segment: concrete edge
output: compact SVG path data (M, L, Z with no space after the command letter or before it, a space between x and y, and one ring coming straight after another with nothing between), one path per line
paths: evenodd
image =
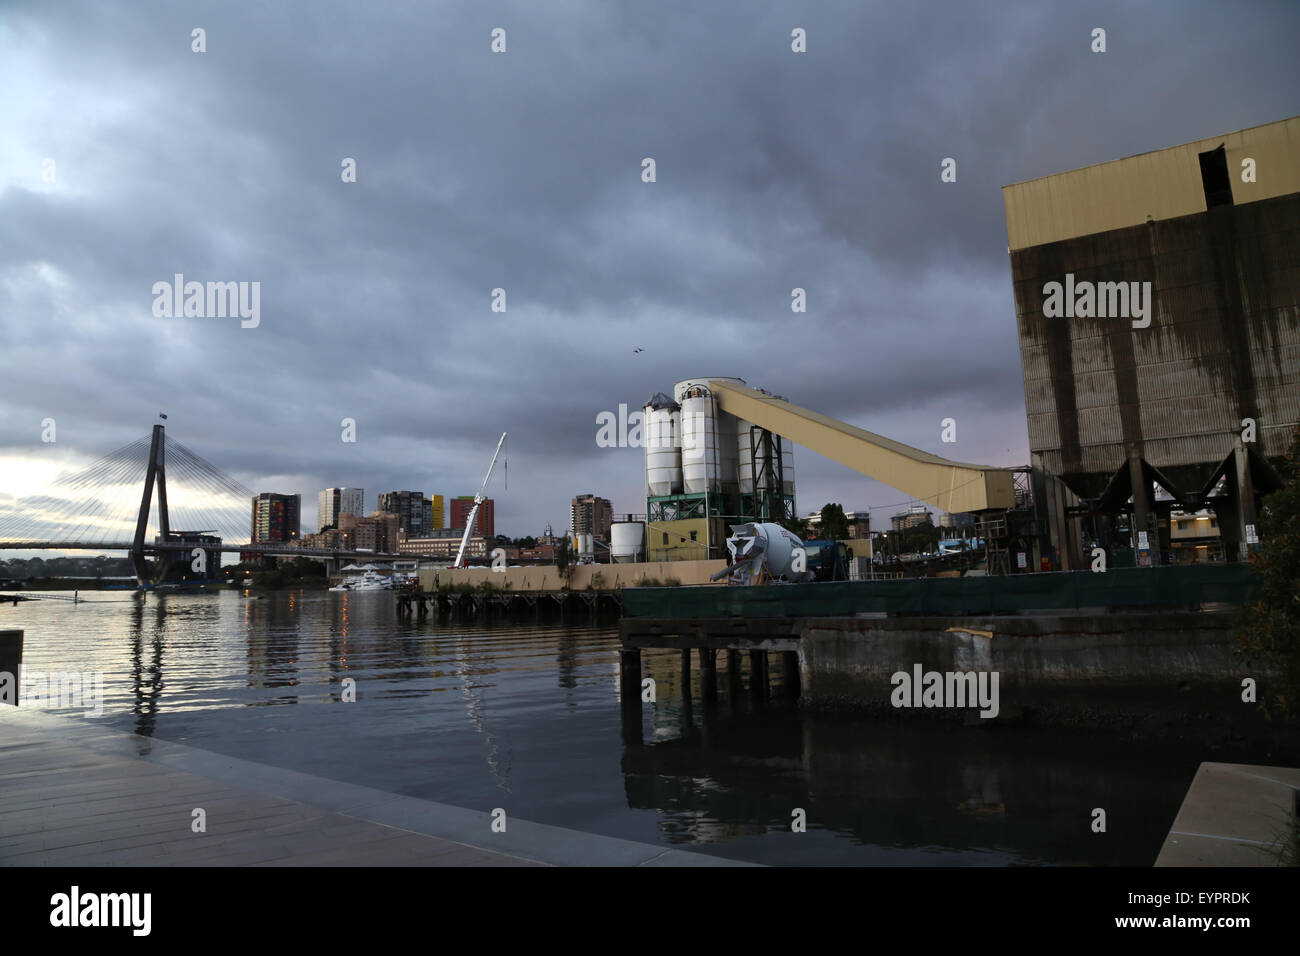
M1206 761L1200 764L1155 862L1155 867L1192 866L1275 866L1280 864L1273 854L1278 846L1277 833L1295 822L1296 795L1300 792L1300 769L1259 765L1233 764Z
M543 824L507 816L505 833L492 833L490 812L478 811L270 766L186 745L105 728L95 719L59 716L32 710L0 705L0 721L21 721L55 732L67 742L102 753L132 757L249 790L371 822L453 841L464 845L557 866L757 866L761 865Z

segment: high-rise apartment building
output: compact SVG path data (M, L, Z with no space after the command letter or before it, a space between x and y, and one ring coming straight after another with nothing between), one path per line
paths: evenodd
M891 530L900 531L932 523L932 514L923 504L910 506L906 511L891 516Z
M597 540L608 542L612 523L612 505L609 500L585 493L572 499L571 508L571 528L575 534L580 533L590 534Z
M286 495L274 493L262 493L252 498L252 513L250 542L273 543L296 541L300 534L301 494Z
M434 522L435 518L434 501L420 492L408 491L397 491L378 495L378 510L398 515L400 529L410 537L423 537L436 528Z
M364 488L343 488L335 487L324 489L318 493L318 505L317 528L318 532L327 528L337 528L339 515L349 513L359 516L364 515Z
M486 538L495 537L494 516L494 500L487 497L481 504L475 524L475 533ZM451 520L450 527L463 529L467 524L469 512L473 508L474 496L459 496L451 501Z
M377 511L368 516L357 516L347 512L341 516L339 530L349 536L352 548L383 553L397 553L401 539L399 528L400 516L392 512Z

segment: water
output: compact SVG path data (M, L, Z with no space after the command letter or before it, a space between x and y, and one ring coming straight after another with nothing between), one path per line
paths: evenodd
M796 864L982 864L1151 865L1201 759L1239 759L1188 745L1134 742L1115 736L1050 729L963 727L935 721L804 715L774 693L766 704L730 694L720 660L718 706L705 709L696 684L691 705L683 698L678 651L644 652L642 673L657 680L657 703L642 706L640 727L621 724L615 628L452 625L398 618L391 593L274 592L258 600L230 591L207 595L151 595L144 605L125 593L92 592L78 604L49 600L0 607L0 628L24 628L26 670L103 671L105 723L120 729L343 781L482 810L503 807L512 817L757 862ZM1107 833L1091 832L1092 809L1107 809ZM356 680L356 703L340 701L343 679ZM790 832L795 808L806 811L807 833Z

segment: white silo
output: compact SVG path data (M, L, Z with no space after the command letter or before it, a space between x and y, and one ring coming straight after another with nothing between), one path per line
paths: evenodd
M764 431L746 420L737 420L736 435L738 485L742 494L750 494L756 491L761 494L770 490L776 476L772 472L776 463L765 463L763 458L765 451L762 442ZM755 487L755 462L758 466L757 489ZM774 453L777 439L773 434L772 439Z
M651 496L665 496L681 493L683 485L681 451L680 409L677 403L662 393L657 393L644 407L643 433L646 452L646 476L647 494Z
M704 382L678 383L674 392L681 395L681 453L684 492L688 494L697 494L716 490L721 484L721 464L718 443L716 402Z
M737 419L736 438L738 456L737 477L739 489L742 494L749 494L753 492L753 468L751 456L750 433L752 423L742 419Z
M644 537L644 523L637 521L616 522L611 525L611 559L617 563L632 563L637 561L641 554Z
M783 490L782 495L793 498L795 494L795 470L793 454L794 443L788 439L781 438L781 455Z

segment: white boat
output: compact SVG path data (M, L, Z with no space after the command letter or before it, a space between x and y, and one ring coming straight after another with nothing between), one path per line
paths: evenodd
M393 589L394 583L390 577L379 574L372 570L367 570L362 574L344 581L328 590L335 592L351 592L389 590Z

